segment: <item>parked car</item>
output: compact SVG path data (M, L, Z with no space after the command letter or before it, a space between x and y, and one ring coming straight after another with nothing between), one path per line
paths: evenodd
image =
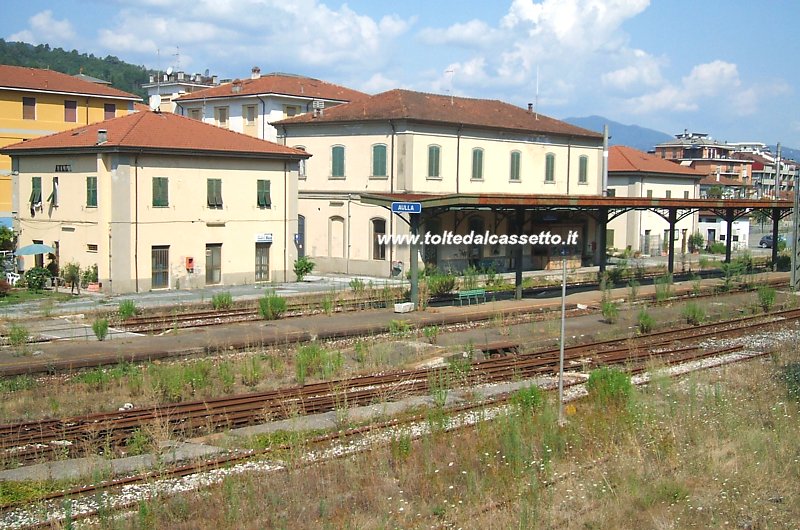
M763 236L759 242L759 248L772 248L773 244L773 236L770 234L768 234ZM786 239L784 235L779 235L778 238L779 243L786 243Z

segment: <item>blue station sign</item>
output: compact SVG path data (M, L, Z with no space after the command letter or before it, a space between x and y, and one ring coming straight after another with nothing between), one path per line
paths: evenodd
M421 213L422 209L422 205L418 202L392 202L391 207L392 212L397 213L412 213L417 214Z

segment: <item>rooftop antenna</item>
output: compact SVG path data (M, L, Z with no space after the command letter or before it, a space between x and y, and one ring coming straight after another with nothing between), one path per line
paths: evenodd
M539 88L539 68L537 64L536 71L536 79L535 96L534 111L535 115L535 119L538 120L538 110Z
M179 46L176 46L176 53L172 55L175 57L175 68L176 70L180 70L180 50Z
M448 69L443 73L451 75L450 76L450 87L448 91L450 93L451 105L454 105L453 92L453 84L454 70L452 69Z

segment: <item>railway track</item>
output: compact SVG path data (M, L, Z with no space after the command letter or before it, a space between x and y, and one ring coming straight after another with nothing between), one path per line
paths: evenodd
M179 434L187 436L233 428L304 414L328 412L343 406L355 406L429 393L433 385L469 386L553 373L558 363L558 350L533 351L530 345L505 342L484 345L481 349L488 358L458 367L409 370L310 384L298 387L207 400L66 418L0 425L0 451L6 461L29 463L55 454L71 456L90 452L97 447L121 448L136 430L155 424ZM696 343L710 337L746 333L757 329L800 320L800 310L789 310L767 315L753 316L676 330L669 330L623 340L609 340L565 348L566 367L572 371L598 365L627 363L636 371L652 359L667 363L728 352L700 348Z
M25 528L39 528L50 527L55 521L68 517L72 521L83 520L99 513L100 509L124 510L136 506L139 501L137 497L128 495L119 500L108 502L108 496L98 508L83 507L78 514L66 508L66 499L77 496L85 498L111 489L140 484L150 484L150 481L171 481L192 475L247 463L254 459L268 457L276 450L293 449L292 445L281 445L256 451L241 451L237 453L219 456L197 462L146 472L131 476L107 480L87 485L78 486L42 495L37 502L42 503L55 502L60 504L51 505L65 511L63 515L49 513L47 517L24 525ZM328 443L338 441L346 443L349 439L383 431L402 425L425 421L424 413L401 419L393 419L347 430L323 434L306 440L302 443L311 447L323 446ZM448 413L453 415L504 403L508 400L510 394L504 394L480 403L471 403L449 408ZM733 351L737 348L727 348L723 350L707 351L696 354L684 354L681 360L675 357L670 362L677 363ZM357 449L346 451L337 450L322 456L322 460L345 457L356 453L370 450L368 445L360 444ZM472 423L466 422L452 426L447 430L456 430L469 427ZM21 505L21 503L10 502L0 507L5 511ZM641 363L632 367L633 372L643 371L643 367ZM311 465L320 458L305 461L305 465ZM571 386L579 383L567 382L565 386Z
M217 325L258 320L262 318L259 313L258 309L255 305L251 307L241 307L223 310L206 310L169 314L135 317L128 318L120 322L118 327L124 331L131 332L156 334L178 329L213 326ZM336 312L353 311L364 308L387 307L387 304L400 300L402 296L398 294L389 301L373 298L366 300L338 300L332 310ZM312 304L301 302L289 302L285 316L289 317L307 315ZM598 282L592 281L570 283L569 288L596 286ZM765 283L774 287L785 285L785 280L773 278ZM555 289L550 287L525 289L528 294ZM444 297L437 301L446 302L452 302L452 298ZM654 279L658 275L645 275L642 279ZM700 294L693 297L712 296L709 294ZM311 312L322 312L321 307ZM640 300L646 300L647 296L640 296ZM650 299L655 300L655 294Z

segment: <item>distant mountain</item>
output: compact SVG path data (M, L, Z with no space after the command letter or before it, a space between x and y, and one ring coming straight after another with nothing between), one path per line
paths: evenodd
M583 117L567 118L563 120L571 124L595 131L602 132L604 124L609 126L609 145L623 145L635 148L645 152L653 150L656 145L663 142L674 139L674 136L658 131L634 125L625 125L600 116Z
M60 48L52 48L47 44L35 46L21 42L10 42L0 39L0 64L48 69L71 75L75 75L80 73L108 81L114 87L124 91L146 97L148 92L140 86L149 80L149 75L156 72L143 67L127 63L114 56L96 57L92 54L80 53L76 50L68 52Z
M791 159L796 161L800 161L800 150L783 146L781 146L781 159ZM777 153L777 145L773 145L768 147L772 153Z

